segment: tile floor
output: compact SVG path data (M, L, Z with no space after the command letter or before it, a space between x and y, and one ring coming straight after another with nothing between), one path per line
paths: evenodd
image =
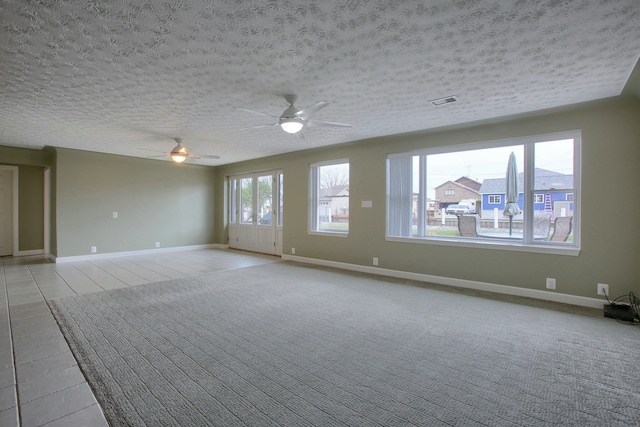
M0 427L63 426L107 426L103 413L56 324L46 302L50 299L95 292L244 267L279 261L277 257L220 249L208 249L191 251L164 253L55 264L43 256L0 258Z

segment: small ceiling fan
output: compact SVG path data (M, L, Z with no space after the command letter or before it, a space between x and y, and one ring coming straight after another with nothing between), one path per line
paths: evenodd
M269 117L276 119L275 123L267 125L262 125L245 128L241 130L263 128L280 126L286 132L290 134L298 134L303 137L301 131L307 126L324 126L351 127L351 125L342 123L315 120L310 118L317 112L329 104L323 101L316 104L308 108L303 109L299 109L293 105L297 98L295 95L285 95L284 97L289 106L279 117L269 114L245 108L236 108L243 111Z
M170 152L168 152L161 156L151 156L154 157L169 157L176 163L182 163L189 159L199 159L203 158L210 159L220 159L220 156L216 155L203 155L190 153L187 147L183 146L181 138L174 138L177 144ZM155 149L150 151L156 151Z

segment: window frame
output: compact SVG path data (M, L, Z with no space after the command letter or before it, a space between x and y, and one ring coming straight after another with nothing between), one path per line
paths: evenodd
M582 145L580 129L563 132L456 145L387 154L386 175L387 180L386 197L385 239L388 241L436 245L504 250L513 251L546 253L575 256L579 255L581 248L581 203L581 171L582 161L581 149ZM405 236L393 235L389 233L391 212L390 197L391 182L390 177L390 166L392 159L420 156L421 161L429 155L460 152L481 149L504 147L509 146L523 146L524 152L524 187L522 191L524 198L524 206L523 213L527 226L522 240L514 241L502 241L497 239L448 237L436 236ZM573 240L569 242L560 242L538 241L533 238L534 195L538 191L534 187L535 161L534 147L536 143L566 140L573 139L573 202L574 207L573 224Z
M347 231L329 230L322 230L318 229L318 214L320 183L320 168L327 166L331 166L345 164L349 166L349 181L348 186L350 186L351 176L351 170L349 158L338 159L318 162L309 164L309 201L308 205L309 209L307 234L312 235L317 235L339 237L348 237L350 229L350 221L347 223ZM351 200L349 197L349 212L351 212Z

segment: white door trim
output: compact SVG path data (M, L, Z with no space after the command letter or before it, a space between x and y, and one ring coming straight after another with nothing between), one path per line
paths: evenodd
M0 170L9 170L12 174L12 247L12 255L17 257L19 246L19 220L18 216L19 212L18 206L19 202L19 196L18 192L19 188L18 181L18 167L16 166L0 165Z
M50 254L50 232L51 194L51 167L45 167L44 172L44 207L43 211L44 217L44 249L43 247L44 254Z
M282 255L282 232L283 226L277 225L281 214L279 203L280 189L279 190L280 178L283 174L283 169L274 169L226 176L225 182L225 208L228 221L228 244L230 248L245 250L274 255ZM272 225L259 225L255 204L259 195L260 178L270 176L272 185ZM252 181L252 213L253 217L251 222L241 222L240 218L243 214L238 208L242 205L241 194L242 190L240 181L249 177ZM231 184L235 180L234 194L231 193ZM269 237L265 240L265 233L270 233ZM235 214L230 211L235 208ZM232 222L232 218L236 219Z

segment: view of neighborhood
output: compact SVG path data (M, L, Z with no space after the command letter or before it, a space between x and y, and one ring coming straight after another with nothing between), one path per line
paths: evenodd
M398 188L390 188L388 194L390 236L431 236L464 237L460 225L461 216L474 216L476 233L484 232L484 236L495 235L508 229L511 237L515 234L523 237L525 201L525 171L517 171L524 163L525 145L491 147L465 151L398 157L396 169L389 170L393 183L403 182ZM574 212L573 140L535 143L535 159L529 184L532 188L533 236L539 239L548 239L554 221L558 218L573 218ZM347 232L349 228L350 207L349 164L345 160L332 163L312 165L311 175L314 201L311 207L315 220L312 231ZM239 223L273 224L273 180L271 176L243 177L232 184L240 187ZM283 224L282 175L279 175L279 209L278 226ZM507 163L513 168L511 175L507 174ZM509 181L513 189L510 196L507 191ZM457 170L463 174L452 177ZM469 177L473 171L476 178ZM397 190L403 194L393 195Z
M444 153L395 155L391 157L387 173L390 178L387 194L387 218L389 235L403 237L424 237L429 236L464 237L459 225L460 216L475 216L476 237L496 236L508 229L510 238L523 237L525 225L525 184L524 157L527 150L531 169L526 173L532 199L529 204L534 214L527 219L532 238L543 240L549 239L556 218L569 218L569 228L574 214L574 139L553 141L531 142L527 144L506 146L502 145ZM345 182L320 188L319 220L326 224L349 222L349 187Z
M472 210L459 213L476 213L482 218L494 218L497 211L502 218L506 200L506 178L496 178L486 179L481 183L466 177L461 177L454 181L447 181L436 188L436 199L429 201L430 216L440 217L442 209L449 215L448 206L459 204L471 206ZM536 168L535 173L534 214L546 214L552 217L573 215L573 176ZM524 193L520 191L517 203L522 212L524 209ZM518 177L518 189L524 188L523 172ZM518 214L513 219L521 219L523 214Z
M489 178L481 183L467 177L461 177L453 181L447 181L435 187L435 199L427 199L427 212L432 224L437 225L438 220L445 218L455 219L458 214L477 214L480 218L493 220L496 216L500 220L508 220L507 216L503 215L506 201L506 178ZM536 168L535 173L534 215L546 215L551 219L560 216L571 216L573 212L573 176ZM320 195L321 212L320 217L321 222L347 222L349 215L349 185L341 184L326 188L321 188ZM413 219L417 221L418 193L413 193ZM520 210L524 212L524 193L519 191L518 203ZM524 188L522 172L518 176L518 188ZM522 220L522 213L513 217L515 221Z

